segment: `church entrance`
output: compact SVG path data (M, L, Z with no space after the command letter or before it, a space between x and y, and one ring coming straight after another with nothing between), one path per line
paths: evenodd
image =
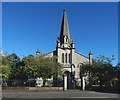
M73 89L73 80L72 79L71 72L67 71L65 71L65 73L67 76L67 89Z

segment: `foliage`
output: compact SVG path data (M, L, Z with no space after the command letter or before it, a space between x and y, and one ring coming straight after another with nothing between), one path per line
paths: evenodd
M8 65L12 67L16 65L14 64L20 61L20 59L15 53L11 53L13 54L8 55L2 59L2 64L4 65Z
M35 73L37 70L37 66L38 62L37 61L34 57L35 56L30 55L28 56L23 58L22 61L22 62L24 66L24 73L29 76L31 77L32 75L33 77L37 75Z
M25 82L27 82L28 77L36 78L37 77L42 77L45 85L46 79L50 78L55 75L61 74L61 65L58 63L56 63L56 57L52 57L50 58L46 57L45 53L43 56L42 54L38 56L29 55L25 57L20 60L20 59L14 52L13 54L7 55L3 58L2 63L2 65L0 66L2 70L2 75L3 79L9 79L15 80L15 81L11 83L15 83L15 87L19 82L19 86L21 83L21 85Z
M55 75L60 74L61 70L61 68L60 64L56 63L54 60L54 58L50 58L43 56L38 58L37 59L38 62L37 67L37 75L38 77L42 77L42 78L44 82L43 82L45 86L46 79L50 78Z
M24 65L24 74L25 72L27 76L34 77L34 78L38 77L42 77L42 78L44 82L44 85L47 79L52 77L53 76L57 74L60 74L61 72L61 68L60 64L59 64L55 62L55 58L54 57L50 58L44 56L46 55L40 55L36 57L30 55L22 59L22 61Z
M81 66L81 75L87 75L85 76L89 75L89 78L90 76L93 82L93 80L96 81L100 81L100 85L103 86L101 85L106 85L106 86L110 85L111 78L112 79L114 76L115 71L114 73L114 68L111 63L112 61L113 59L114 61L114 56L113 56L110 58L106 57L102 55L100 55L100 56L93 60L93 62L91 66L89 63L83 63ZM91 81L90 79L89 81ZM89 74L86 74L87 73Z
M2 70L2 79L5 80L9 78L10 72L10 67L7 65L0 65L0 69Z
M8 55L3 58L2 61L2 65L8 66L10 70L10 73L9 78L14 79L15 79L16 74L17 72L16 68L16 64L20 61L20 58L14 53L9 55Z

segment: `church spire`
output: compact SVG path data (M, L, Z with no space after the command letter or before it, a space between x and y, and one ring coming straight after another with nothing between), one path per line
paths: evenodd
M63 14L62 22L61 27L60 36L60 40L62 43L65 35L68 39L70 39L70 35L68 23L66 11L66 9L64 9Z
M58 37L56 43L57 41L57 47L64 48L65 49L66 47L66 49L70 48L68 49L73 48L74 48L74 43L70 36L69 28L68 23L66 11L66 9L64 9L63 14L62 20L60 33L60 37Z

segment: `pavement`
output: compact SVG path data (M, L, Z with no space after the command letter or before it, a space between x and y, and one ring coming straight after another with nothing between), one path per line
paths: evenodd
M78 90L73 90L61 91L63 90L59 91L36 91L38 90L34 91L36 90L32 91L23 91L15 90L17 91L13 90L15 91L11 90L13 91L9 90L3 90L2 94L2 98L4 98L1 100L25 100L23 99L27 100L31 99L36 100L38 100L42 98L46 98L50 99L51 97L51 99L58 98L56 99L67 98L71 99L75 100L73 99L78 99L82 98L82 100L85 99L89 98L90 99L94 99L96 100L96 98L105 100L109 98L109 100L111 99L111 100L115 99L118 100L118 97L120 97L120 94L114 93L97 92L93 91L89 91L85 90L86 91Z

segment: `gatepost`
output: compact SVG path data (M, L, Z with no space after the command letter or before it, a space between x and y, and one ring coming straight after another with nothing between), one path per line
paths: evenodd
M83 75L81 79L82 79L81 85L82 87L82 90L85 90L85 77Z
M64 88L63 86L63 90L67 90L67 75L65 73L63 76L64 79L62 80L64 81L63 84Z

